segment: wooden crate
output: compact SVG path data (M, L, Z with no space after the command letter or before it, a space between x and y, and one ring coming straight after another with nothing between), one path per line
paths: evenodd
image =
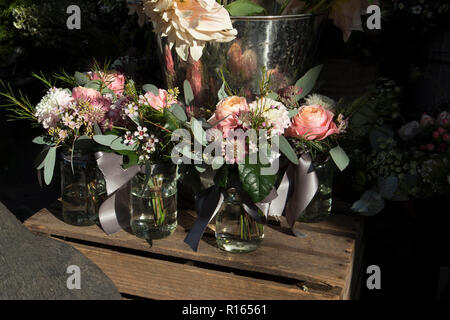
M188 211L179 212L178 228L173 235L167 238L153 241L152 245L144 240L137 238L128 231L124 231L108 236L96 225L88 227L77 227L66 224L59 219L58 210L43 209L23 223L34 233L58 239L73 246L99 266L115 284L124 297L159 299L225 299L229 300L250 299L344 299L357 298L357 289L361 250L362 220L356 217L334 214L326 221L318 223L298 224L297 228L308 235L304 238L297 238L290 235L284 219L279 223L271 222L265 229L265 237L261 247L252 253L240 254L227 253L217 248L214 237L213 226L207 230L199 246L199 252L193 252L183 241L194 220L195 213Z

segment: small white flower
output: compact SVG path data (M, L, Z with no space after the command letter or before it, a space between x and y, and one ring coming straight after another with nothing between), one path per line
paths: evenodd
M145 127L138 126L137 129L138 130L134 132L134 136L136 136L139 140L143 140L143 139L148 137L149 136L147 132L148 129Z
M127 145L133 145L135 142L133 138L133 136L130 131L127 131L124 138L124 144Z

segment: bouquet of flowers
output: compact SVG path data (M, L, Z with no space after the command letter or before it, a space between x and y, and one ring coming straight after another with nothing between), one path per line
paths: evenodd
M449 170L449 116L448 111L443 111L434 118L427 114L423 114L420 120L415 120L399 126L398 122L400 115L392 119L392 114L373 114L372 120L366 119L364 125L371 128L368 132L369 148L364 148L364 141L359 141L359 146L355 148L351 156L354 160L356 169L354 181L355 188L362 193L361 199L354 203L352 209L357 212L369 216L379 213L385 207L385 200L396 201L407 200L411 198L421 198L444 194L450 192L450 187L448 174ZM352 121L360 124L360 114L356 113ZM385 99L386 93L380 97ZM394 98L393 104L398 104ZM370 121L375 125L369 125Z

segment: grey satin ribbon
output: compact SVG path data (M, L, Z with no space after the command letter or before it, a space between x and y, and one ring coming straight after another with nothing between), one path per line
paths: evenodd
M130 217L128 205L129 193L130 192L128 182L138 173L142 171L141 166L136 165L126 169L122 168L123 156L112 153L97 152L95 155L98 166L103 174L105 179L108 198L101 204L99 211L99 221L106 234L112 234L129 227Z
M294 235L298 237L303 237L306 235L295 229L295 223L300 216L305 213L306 208L312 200L318 189L319 183L317 175L312 166L312 160L309 154L303 153L299 159L299 164L297 165L289 164L287 169L277 190L279 196L273 200L270 206L269 213L270 216L281 216L284 210L286 220Z
M187 243L190 246L192 250L197 251L199 243L207 226L218 212L222 205L224 200L224 192L220 187L212 186L199 195L196 199L196 205L197 219L183 242ZM245 211L257 222L262 224L266 223L271 201L278 196L274 188L264 200L255 204L250 199L244 192L238 190ZM264 217L259 214L258 210L262 210Z

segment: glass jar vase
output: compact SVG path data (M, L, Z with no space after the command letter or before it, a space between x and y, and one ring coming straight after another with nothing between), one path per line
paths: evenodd
M317 222L322 221L326 219L330 216L332 207L332 188L334 169L334 163L330 160L319 162L313 162L313 167L318 177L319 185L315 195L302 214L299 216L298 221L305 222Z
M172 234L175 230L177 226L177 191L176 168L173 164L156 164L151 166L149 172L150 176L148 177L143 173L139 173L130 181L130 202L129 204L131 219L130 223L132 231L137 237L149 240L163 238Z
M88 153L74 152L73 157L70 150L66 150L62 152L61 163L61 183L62 205L62 218L66 223L77 226L87 226L92 225L98 222L98 217L99 207L106 198L106 183L103 175L97 165L95 158L94 153Z
M245 210L236 188L229 188L226 193L224 201L219 211L216 216L216 241L219 248L229 252L241 253L254 251L259 247L264 237L264 225L256 222Z

